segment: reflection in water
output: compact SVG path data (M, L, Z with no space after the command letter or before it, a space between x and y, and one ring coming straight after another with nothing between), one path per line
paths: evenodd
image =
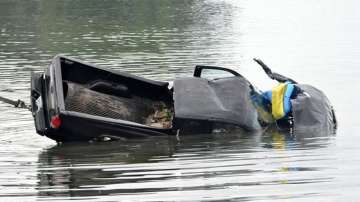
M58 197L76 197L105 196L110 198L120 195L125 199L140 200L156 195L164 197L171 193L177 192L192 193L197 195L175 195L173 199L184 200L201 199L206 197L200 194L202 190L212 191L222 198L236 198L242 194L254 199L260 197L253 193L241 194L233 196L226 196L226 192L218 195L218 190L239 189L254 189L269 185L321 183L331 181L331 177L318 176L314 175L310 178L300 172L320 172L324 167L311 165L311 161L327 161L329 157L323 156L318 158L317 151L328 145L329 141L323 139L302 137L298 138L277 132L270 131L263 134L226 133L198 136L182 136L180 142L173 137L153 138L142 140L135 140L89 144L67 144L53 147L41 153L39 157L38 178L38 196L47 198ZM284 177L263 176L265 173L283 173ZM304 197L310 193L306 191L296 197ZM274 195L269 193L261 197L270 198ZM278 193L278 197L283 197L285 193ZM165 200L165 198L157 198L157 200ZM308 153L304 159L303 153ZM312 189L311 194L317 193Z
M335 137L336 133L336 129L331 130L311 131L312 130L306 131L280 131L276 128L267 128L262 135L262 141L267 144L265 145L270 148L281 149L300 149L304 148L309 149L315 148L314 149L323 147L328 145L328 141Z
M141 177L137 179L136 177L127 179L117 179L118 172L106 171L106 169L110 169L128 164L146 163L157 162L149 159L155 156L164 157L171 157L174 148L170 145L172 142L166 138L162 139L151 139L142 141L116 142L89 144L72 144L56 146L40 154L39 159L40 163L39 172L39 196L89 196L116 193L118 190L105 190L101 191L105 185L121 183L134 183L141 181Z

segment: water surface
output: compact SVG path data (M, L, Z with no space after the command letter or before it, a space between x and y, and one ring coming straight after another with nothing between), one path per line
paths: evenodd
M73 199L88 201L302 201L357 201L360 189L360 161L358 144L360 124L358 102L360 68L360 15L358 11L360 4L354 0L320 0L315 2L275 0L151 0L62 0L0 0L0 95L14 99L29 100L30 71L42 72L55 54L62 54L111 68L158 80L169 81L177 77L192 75L193 68L196 64L217 65L231 68L238 71L262 89L267 89L274 85L251 59L258 56L275 70L304 83L310 83L323 90L334 104L340 124L336 135L324 134L302 134L292 135L271 131L258 132L254 134L226 133L183 136L179 140L169 137L106 143L57 145L52 140L36 135L31 114L25 110L16 109L0 102L0 201L57 201Z

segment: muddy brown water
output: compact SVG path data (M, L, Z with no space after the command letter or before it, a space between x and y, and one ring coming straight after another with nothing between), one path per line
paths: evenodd
M196 64L217 65L231 68L241 73L261 89L269 89L273 84L253 61L252 57L259 57L275 70L299 81L312 84L324 91L335 106L339 122L339 126L336 135L322 134L301 134L294 136L273 131L265 131L252 134L238 133L224 133L183 136L179 140L169 137L106 143L56 145L52 140L36 135L32 118L29 112L0 103L0 201L62 201L71 200L94 201L351 201L357 201L360 196L359 115L358 99L360 70L360 26L359 2L354 0L287 1L283 0L127 0L63 0L0 0L0 95L14 99L29 100L30 71L40 72L49 64L52 57L60 53L113 69L121 70L148 78L169 81L177 77L192 75L193 68Z

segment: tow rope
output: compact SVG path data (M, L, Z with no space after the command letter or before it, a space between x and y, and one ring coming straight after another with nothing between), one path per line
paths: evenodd
M23 101L19 99L18 100L14 100L10 99L0 96L0 101L1 101L8 104L12 105L16 108L21 108L30 110L32 108L28 105Z

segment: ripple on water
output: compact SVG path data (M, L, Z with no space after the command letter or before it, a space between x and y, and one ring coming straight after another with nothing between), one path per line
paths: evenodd
M333 159L326 153L321 154L322 149L308 150L296 150L292 151L272 149L261 147L249 150L249 146L254 144L254 138L244 138L238 137L243 143L230 144L226 142L220 143L223 136L215 137L211 140L195 137L191 137L178 143L175 139L147 140L93 145L59 146L48 149L40 154L38 169L40 181L38 185L39 195L48 199L61 197L75 196L84 200L91 196L102 196L96 200L109 200L121 195L122 199L159 201L171 199L187 201L213 199L240 199L263 200L276 198L283 199L296 197L303 198L321 195L317 187L331 182L333 178L329 173L334 172L328 167L324 166ZM263 192L257 193L258 188ZM274 192L274 189L283 191ZM274 153L269 153L270 149Z

